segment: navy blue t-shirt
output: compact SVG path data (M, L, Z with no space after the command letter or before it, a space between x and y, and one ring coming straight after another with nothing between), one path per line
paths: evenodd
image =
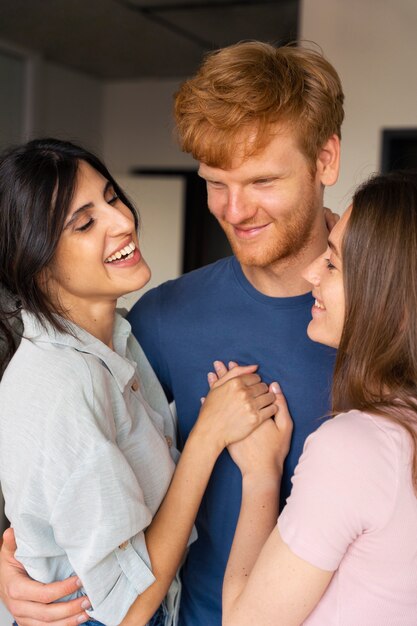
M168 282L146 293L133 308L128 317L134 333L142 346L170 401L175 400L178 417L180 445L184 443L196 420L200 407L200 398L208 393L207 373L213 369L213 360L235 361L242 365L259 364L259 374L266 383L277 381L285 394L294 423L291 449L286 461L281 490L282 502L288 497L291 486L290 480L307 436L319 426L328 412L332 372L334 363L334 351L309 340L305 331L310 320L313 301L311 293L295 297L275 298L261 294L248 282L235 258L229 257ZM196 522L199 538L191 547L182 570L183 590L179 626L221 626L221 598L223 578L239 513L241 500L241 474L226 450L218 459L199 511Z

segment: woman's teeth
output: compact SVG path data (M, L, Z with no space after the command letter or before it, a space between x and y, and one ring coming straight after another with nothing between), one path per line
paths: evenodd
M315 306L320 309L325 310L325 308L316 298L315 300Z
M120 260L124 256L126 260L133 257L133 253L136 247L134 242L132 241L122 249L105 259L105 263L110 263L114 261Z

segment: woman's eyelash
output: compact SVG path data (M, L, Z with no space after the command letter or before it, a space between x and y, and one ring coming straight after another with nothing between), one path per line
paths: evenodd
M330 259L325 259L327 268L330 270L332 269L336 269L334 265L331 263Z
M113 195L108 201L108 204L112 204L116 202L119 198L118 194L115 191Z
M76 228L75 230L81 232L88 230L92 225L94 223L94 219L92 218L90 218L86 223L81 226Z

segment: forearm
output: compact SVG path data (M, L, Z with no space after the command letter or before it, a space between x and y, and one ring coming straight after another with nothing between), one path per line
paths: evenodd
M223 604L224 624L227 624L230 617L233 613L241 595L244 591L250 574L262 548L276 524L278 515L278 507L281 475L277 473L269 476L244 476L242 483L242 498L241 509L223 584Z
M221 449L198 434L193 432L189 437L178 464L169 489L156 515L146 532L146 542L156 582L138 597L122 622L123 626L139 626L147 623L165 596L182 560L192 529L196 515L213 468Z

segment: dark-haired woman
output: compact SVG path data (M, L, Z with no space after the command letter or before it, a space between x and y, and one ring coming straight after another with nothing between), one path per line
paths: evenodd
M79 616L79 623L89 618L109 626L120 624L175 624L178 595L173 580L191 533L194 518L215 461L226 445L243 437L276 412L276 402L284 402L263 384L252 366L240 369L240 377L232 378L209 393L174 474L177 453L173 444L175 428L164 394L141 349L130 333L129 324L116 313L116 300L122 295L141 288L151 275L138 247L137 218L133 207L103 164L92 154L72 144L51 139L36 140L6 152L0 160L0 282L10 298L0 317L5 343L12 349L13 340L9 322L19 307L24 325L22 340L5 372L0 387L0 477L6 501L6 511L14 529L18 548L15 556L35 580L43 582L59 581L75 573L82 580L85 612ZM31 623L38 615L23 616Z
M243 474L242 509L223 585L224 626L299 626L416 626L417 620L417 175L397 173L372 179L354 195L353 204L330 234L328 250L307 268L304 275L311 282L316 300L307 332L312 340L338 348L333 390L333 409L336 417L324 423L307 441L294 475L292 492L276 525L277 503L274 482L279 479L288 445L289 429L276 430L274 435L263 425L247 439L229 447Z

